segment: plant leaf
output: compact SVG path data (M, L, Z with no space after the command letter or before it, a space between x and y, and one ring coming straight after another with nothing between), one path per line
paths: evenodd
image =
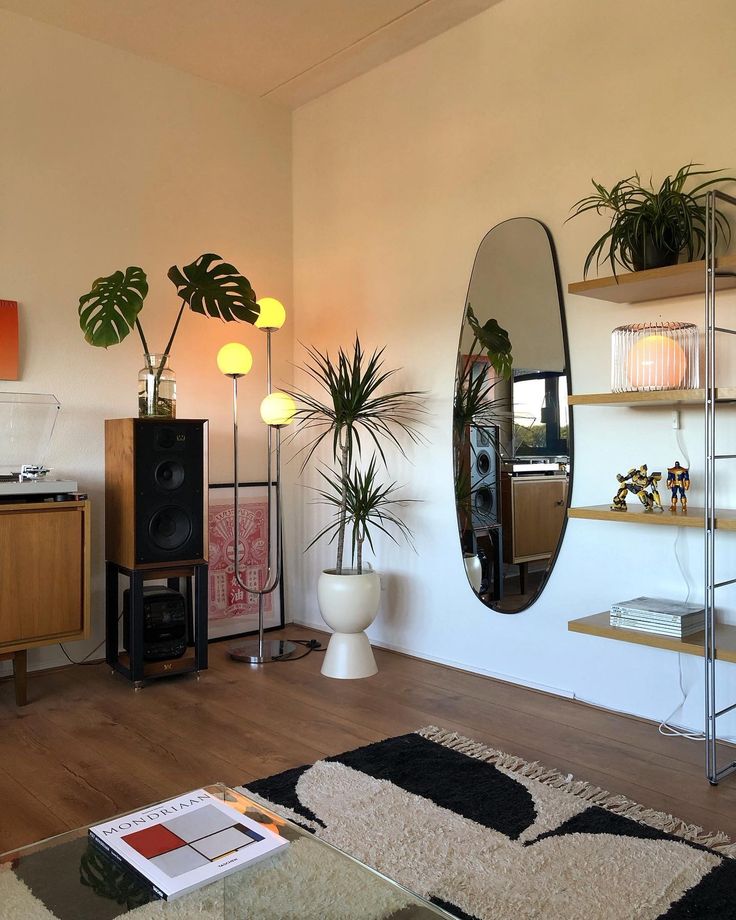
M610 227L591 247L584 264L584 278L594 262L598 268L601 261L609 261L615 277L617 264L633 271L633 254L641 251L646 240L650 240L659 248L677 255L683 254L688 261L698 258L703 251L705 231L705 191L717 185L736 181L733 177L719 175L723 170L698 170L699 164L691 162L679 168L674 175L665 177L657 191L650 177L648 186L643 186L638 173L619 181L609 189L592 179L595 194L581 199L573 205L571 218L590 211L610 214ZM715 215L716 225L715 242L721 236L730 241L731 231L726 216L716 208ZM687 192L684 186L695 177L707 178Z
M202 315L216 317L228 322L239 321L254 324L259 315L255 294L247 278L240 274L233 265L222 260L220 256L212 253L205 253L181 270L176 266L172 266L167 275L177 289L177 293L189 306L191 310Z
M373 531L377 529L398 546L400 536L414 549L411 529L391 510L417 500L394 497L398 485L394 482L384 485L377 480L378 466L375 453L364 472L356 466L351 469L344 483L338 472L318 470L319 474L326 484L326 488L314 490L319 497L318 503L332 507L334 511L331 521L320 530L306 548L311 548L320 538L333 534L328 542L333 543L339 529L342 512L343 491L345 494L345 515L352 532L351 545L353 563L356 558L359 540L366 540L373 550Z
M96 279L88 293L80 297L78 310L80 325L86 341L91 345L105 348L119 343L130 333L141 310L148 291L148 285L145 272L140 267L130 266L123 272L117 270L114 274Z
M469 302L467 308L467 320L474 334L477 341L486 353L493 367L503 379L510 379L512 371L513 361L511 352L512 348L508 332L500 326L494 318L491 318L481 327Z

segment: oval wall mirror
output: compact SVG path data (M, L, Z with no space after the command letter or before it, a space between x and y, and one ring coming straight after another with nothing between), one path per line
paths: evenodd
M572 475L572 419L567 400L570 384L567 336L558 268L551 235L542 222L529 218L512 218L491 229L480 243L471 275L460 337L453 409L453 455L459 543L471 588L482 602L498 612L517 613L529 607L540 595L553 567L564 534Z

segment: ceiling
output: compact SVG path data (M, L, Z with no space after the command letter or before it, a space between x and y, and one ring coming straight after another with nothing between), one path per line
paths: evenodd
M171 66L249 94L263 97L294 108L418 45L491 6L500 0L123 0L0 0L3 8Z

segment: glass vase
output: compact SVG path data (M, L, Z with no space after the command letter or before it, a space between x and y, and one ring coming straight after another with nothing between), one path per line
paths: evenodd
M139 418L176 418L176 374L168 364L168 356L160 354L144 354L145 363L138 375L138 396Z

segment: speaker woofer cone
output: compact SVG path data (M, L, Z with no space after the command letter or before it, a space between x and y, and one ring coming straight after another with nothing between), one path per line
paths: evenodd
M184 467L179 461L173 460L168 460L160 463L156 468L154 474L154 478L157 486L167 491L172 491L178 489L183 484L185 477L185 471Z
M157 427L154 436L154 448L160 450L169 450L173 448L177 441L177 432L173 427L169 426Z
M475 492L475 508L479 511L487 513L493 511L495 502L494 493L492 489L486 487L482 487Z
M152 516L148 525L148 535L152 544L158 548L170 552L178 549L188 542L192 533L192 525L191 516L182 508L175 506L167 506L156 511Z
M476 470L481 477L487 476L491 469L491 462L489 454L485 450L478 453L476 460Z

